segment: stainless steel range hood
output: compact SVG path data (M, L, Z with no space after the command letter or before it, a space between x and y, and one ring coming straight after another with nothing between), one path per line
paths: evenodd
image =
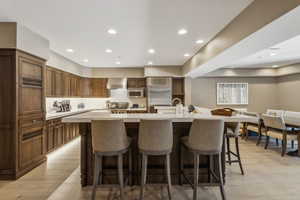
M125 78L109 78L107 84L107 89L126 89L127 87L127 79Z

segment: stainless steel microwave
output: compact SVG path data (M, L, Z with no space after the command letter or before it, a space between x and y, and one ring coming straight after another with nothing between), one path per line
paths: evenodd
M144 88L129 88L128 91L128 97L140 98L144 97Z

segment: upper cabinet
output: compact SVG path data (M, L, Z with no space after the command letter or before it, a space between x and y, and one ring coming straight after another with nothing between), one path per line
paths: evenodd
M108 97L107 80L106 78L92 78L91 81L91 91L92 97L104 97L102 98Z
M80 91L80 77L60 70L49 67L47 67L46 70L46 79L45 77L46 83L46 96L49 97L77 97L81 96Z
M108 97L108 91L106 87L107 83L107 78L85 78L66 72L50 67L46 67L45 78L46 97L104 97L102 98Z
M81 96L84 97L91 97L92 95L91 84L92 82L90 78L81 78L80 80L80 84Z
M145 88L146 86L146 78L128 78L127 81L127 88Z
M172 95L184 95L184 78L172 78Z
M20 96L19 107L20 115L32 114L37 113L44 113L43 96L43 82L44 64L44 60L30 56L24 53L18 52L18 66L20 74L19 79L19 98Z

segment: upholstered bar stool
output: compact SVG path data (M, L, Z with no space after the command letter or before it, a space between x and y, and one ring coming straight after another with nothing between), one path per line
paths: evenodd
M225 122L226 132L225 136L226 136L227 151L226 153L228 158L227 162L230 166L233 163L239 163L240 171L241 169L241 174L244 175L244 172L241 160L239 148L239 139L240 127L240 123L236 122L227 122L226 124ZM230 138L234 138L235 142L236 152L233 152L231 149L230 142ZM236 157L236 160L232 160L231 158L231 154L232 155Z
M190 131L189 136L183 137L181 140L182 147L185 147L186 149L194 154L194 172L193 195L193 199L197 200L198 197L197 192L198 187L199 167L199 155L205 155L209 156L211 163L214 156L218 156L218 176L214 173L211 164L209 170L211 175L218 181L218 184L211 183L203 184L201 185L209 186L213 186L218 185L220 188L222 199L225 200L226 198L224 189L223 184L223 177L221 160L221 156L224 134L224 121L222 120L195 119L192 124ZM184 174L183 156L180 157L180 162L181 173Z
M132 166L131 156L132 158L131 151L129 148L131 140L128 136L127 138L126 129L123 120L100 120L98 121L92 121L92 144L94 155L95 160L94 169L94 179L92 195L92 200L96 199L95 198L96 190L98 183L102 184L102 158L105 156L118 156L118 175L120 187L120 199L123 199L123 154L129 151L129 179L130 185L132 180L131 176Z
M166 157L165 165L168 185L168 195L170 200L171 200L171 183L170 160L170 155L172 151L173 143L173 129L171 120L140 120L139 132L138 143L139 150L142 155L142 172L141 183L140 200L144 199L144 193L146 181L147 171L147 166L148 156L158 156L165 155Z

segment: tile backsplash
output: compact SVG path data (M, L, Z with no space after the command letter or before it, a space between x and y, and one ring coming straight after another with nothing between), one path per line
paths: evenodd
M139 104L139 106L143 106L142 105L146 106L146 102L147 102L146 98L99 98L46 98L46 112L49 113L54 113L55 111L53 108L53 103L56 101L60 102L64 100L70 100L71 108L72 111L76 111L78 110L77 105L78 107L78 104L82 103L85 105L85 109L105 109L106 107L106 101L110 100L111 101L115 101L120 102L125 101L129 102L130 107L133 104Z

